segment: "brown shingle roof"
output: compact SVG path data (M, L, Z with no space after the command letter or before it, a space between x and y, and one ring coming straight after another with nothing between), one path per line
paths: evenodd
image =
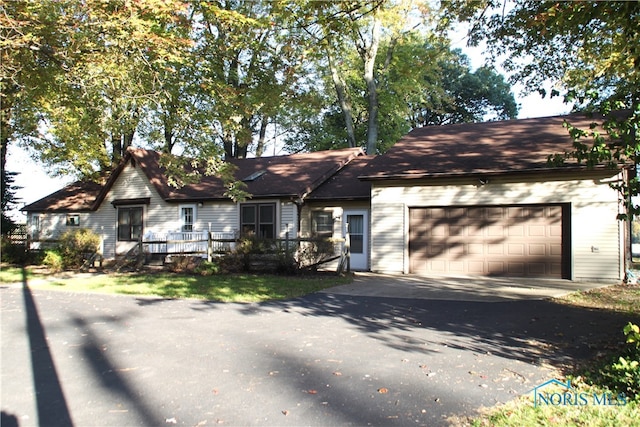
M358 148L345 149L269 157L229 160L237 168L234 175L237 180L244 180L248 191L253 198L268 197L304 197L320 185L356 157L363 155L362 149ZM150 150L136 149L130 152L162 197L168 201L195 200L212 200L227 199L223 182L215 176L203 176L199 183L187 185L178 189L169 185L164 169L159 165L160 154Z
M386 153L372 161L370 171L362 178L369 179L404 179L428 177L448 177L486 173L493 174L527 172L552 169L547 162L548 156L572 150L573 141L563 124L565 120L576 127L588 129L590 124L598 120L590 118L583 114L552 117L425 127L415 129L405 136ZM578 167L575 162L567 166Z
M236 166L235 179L246 180L247 189L253 198L303 198L355 158L364 154L361 148L344 149L270 157L230 160ZM76 182L21 209L34 212L41 211L87 211L97 209L126 165L131 162L140 167L161 197L167 201L189 201L228 200L222 180L213 176L203 176L200 182L179 188L170 186L164 169L160 163L160 152L142 149L130 149L104 185L88 182ZM249 179L253 175L254 179Z
M102 185L94 182L89 182L77 181L66 186L62 189L57 191L22 208L21 211L30 212L75 212L90 211L94 201L102 189Z
M369 164L376 156L362 156L353 160L309 195L308 200L349 200L370 199L370 194L371 186L370 182L359 180L358 177L366 174L369 169Z

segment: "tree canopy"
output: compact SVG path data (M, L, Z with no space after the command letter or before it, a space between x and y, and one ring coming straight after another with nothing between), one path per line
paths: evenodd
M449 14L472 22L471 43L486 41L495 60L501 60L506 70L512 74L511 82L522 82L529 91L539 91L542 95L562 96L578 110L600 113L605 118L593 121L607 129L608 136L601 134L595 125L590 129L577 129L568 124L569 131L575 139L574 150L551 157L558 162L565 158L574 158L588 165L607 164L614 169L625 165L631 168L628 181L617 185L626 202L628 215L640 213L631 196L638 196L640 189L635 170L638 164L640 126L640 1L581 1L577 2L533 1L509 2L498 0L477 2L447 2ZM544 82L550 80L556 84L551 93L545 93ZM610 114L617 111L623 114Z
M508 84L489 67L471 71L463 55L450 49L447 41L434 31L443 18L426 1L386 0L319 2L308 0L219 0L215 1L149 0L63 0L59 1L15 1L3 3L0 18L2 60L0 64L2 156L3 172L7 144L20 143L54 172L98 180L111 170L132 143L161 150L168 168L176 171L182 168L175 155L181 154L197 160L189 166L202 166L211 173L225 174L220 158L263 155L268 139L288 139L290 151L322 149L346 145L365 147L369 152L382 152L413 126L513 117L518 112ZM175 185L183 184L196 177L176 174Z

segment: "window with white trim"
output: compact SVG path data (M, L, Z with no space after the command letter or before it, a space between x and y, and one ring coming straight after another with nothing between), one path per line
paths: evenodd
M241 205L241 212L240 217L242 235L249 235L254 234L260 238L271 239L275 238L276 230L276 209L274 203L253 203Z
M39 239L41 229L40 214L33 214L31 217L31 222L30 227L31 235L32 239L37 240Z
M334 224L333 217L333 212L329 211L311 211L312 233L314 236L325 237L332 237Z
M137 241L143 233L143 207L135 206L118 206L118 241Z
M194 227L196 219L196 205L180 205L180 210L181 232L190 232L194 231Z
M80 215L78 214L67 214L66 219L66 226L74 226L76 227L80 225Z

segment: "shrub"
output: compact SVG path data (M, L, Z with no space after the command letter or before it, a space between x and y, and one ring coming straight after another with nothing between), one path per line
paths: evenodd
M243 272L264 272L284 274L296 273L297 265L292 253L286 250L274 240L262 239L254 235L250 235L241 239L231 253L225 255L220 261L220 268L222 272L230 273Z
M63 268L63 258L61 254L56 250L46 250L44 257L42 261L42 264L46 265L50 270L54 272L60 272Z
M180 255L171 257L171 262L169 265L169 270L175 273L186 273L195 271L198 267L203 261L203 259L199 257L183 255Z
M626 346L617 360L601 370L600 374L605 383L603 385L618 393L624 393L628 398L635 399L640 398L640 328L636 325L629 322L623 330L626 337Z
M309 268L316 271L318 264L330 258L335 255L334 241L331 239L315 239L310 241L309 241L302 244L297 253L298 267L301 268Z
M66 232L61 235L58 247L58 251L62 257L63 263L63 267L67 269L78 268L82 266L87 254L93 254L98 250L100 243L100 236L92 231L87 229L79 229Z
M22 264L26 262L28 257L28 254L24 245L14 244L7 238L3 236L1 241L0 253L2 262L5 262L15 264Z
M195 273L202 276L209 276L220 273L221 270L219 265L214 262L204 261L195 267L194 271Z

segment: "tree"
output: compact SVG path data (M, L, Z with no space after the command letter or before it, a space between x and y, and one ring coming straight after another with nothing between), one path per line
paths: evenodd
M199 84L198 105L210 115L211 124L215 127L215 138L222 144L226 158L245 158L255 137L259 137L258 155L264 150L264 140L267 127L283 105L287 103L299 78L298 74L303 46L297 36L295 29L287 26L287 14L282 2L258 2L246 1L202 2L193 7L197 23L193 35L196 45L197 68L194 72Z
M129 1L68 0L57 2L7 2L3 11L3 65L2 69L3 99L3 145L15 140L22 140L37 158L53 166L59 173L72 173L90 177L108 170L121 156L133 139L140 116L147 106L161 95L160 72L169 62L179 60L180 50L186 43L174 30L184 24L183 4L176 0L158 2L151 0Z
M394 56L387 65L384 73L380 72L378 77L379 123L378 151L384 151L412 128L423 126L512 118L517 117L517 106L509 84L505 82L503 77L491 69L485 67L472 71L467 57L455 50L451 50L446 42L423 34L411 34L396 43ZM304 149L312 150L338 148L349 145L349 136L345 128L340 106L338 102L329 107L330 96L326 92L314 94L320 99L315 104L318 108L294 113L287 125L294 129L288 139L292 151ZM367 133L367 97L354 97L350 104L354 120L354 135L357 140L364 141ZM345 91L352 93L365 93L365 86L358 72L345 72ZM342 66L346 71L358 67L360 57L353 53L342 57ZM326 78L323 88L331 87L330 79ZM382 51L386 51L386 41L382 41Z
M615 169L625 165L631 168L628 181L615 187L620 191L628 211L622 218L640 213L640 209L631 198L639 194L640 188L635 171L638 164L640 125L640 4L636 1L582 2L531 1L508 3L497 0L480 2L452 2L445 4L450 13L472 22L471 43L487 40L494 58L506 57L503 64L506 70L513 73L512 80L522 82L529 91L539 91L543 96L547 94L542 85L548 79L557 83L550 96L563 95L566 101L574 103L574 109L600 113L602 118L594 117L594 126L589 129L577 129L568 124L569 130L575 141L573 150L552 158L556 160L574 159L589 166L605 164ZM605 128L607 135L601 134L596 123ZM610 114L624 109L625 114Z
M0 229L3 235L14 229L15 225L14 221L7 213L17 204L18 200L16 196L16 191L19 187L14 186L14 178L17 173L7 171L3 168L0 172L1 186L1 207L2 213Z

